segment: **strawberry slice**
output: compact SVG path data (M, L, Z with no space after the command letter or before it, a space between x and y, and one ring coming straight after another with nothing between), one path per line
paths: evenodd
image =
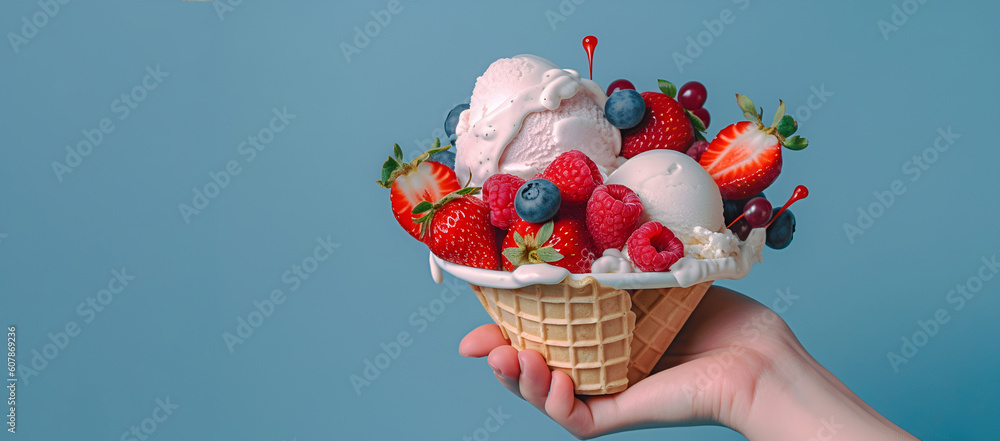
M431 154L448 149L450 146L440 147L440 140L436 140L431 149L419 155L408 164L403 161L401 148L396 143L393 155L383 164L382 179L376 182L382 187L390 189L391 206L395 217L401 226L414 238L421 240L421 226L414 221L413 209L422 202L437 202L449 194L461 188L454 171L441 163L427 160Z
M699 162L713 178L718 186L723 199L737 200L747 198L761 192L773 183L780 173L782 164L782 145L793 150L800 150L808 145L808 141L798 136L787 138L795 129L794 119L784 113L784 103L780 104L772 126L764 127L754 103L744 96L737 94L737 100L745 115L751 121L744 121L729 125L720 132L702 155Z

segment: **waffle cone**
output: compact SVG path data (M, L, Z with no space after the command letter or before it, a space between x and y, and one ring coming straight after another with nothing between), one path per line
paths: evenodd
M631 344L627 377L631 385L648 376L713 282L709 281L684 288L680 287L636 290L631 297L631 311L636 315L636 323Z
M626 389L629 383L630 347L636 322L629 293L624 290L601 285L592 276L580 280L566 279L555 285L536 284L517 289L500 289L470 284L485 308L514 347L519 350L530 349L537 351L543 356L550 368L564 372L573 379L576 394L595 395L615 393Z

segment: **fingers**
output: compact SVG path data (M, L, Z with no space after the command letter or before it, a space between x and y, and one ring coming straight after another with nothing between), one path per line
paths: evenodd
M472 331L461 340L459 347L459 354L466 357L483 357L489 355L492 350L500 346L509 345L509 343L500 330L499 326L492 324L488 324L479 327Z
M537 408L544 411L545 407L545 402L549 392L549 388L551 381L551 372L544 359L538 352L531 350L525 350L518 353L518 359L521 370L519 380L520 391L523 398Z
M522 398L518 378L520 375L520 368L518 360L518 352L514 347L507 345L496 347L490 354L487 360L501 384L517 396Z

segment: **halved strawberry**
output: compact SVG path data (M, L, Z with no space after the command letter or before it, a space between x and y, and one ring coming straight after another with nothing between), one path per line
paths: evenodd
M573 273L590 273L592 262L598 257L584 222L576 217L558 217L544 224L533 223L521 220L512 225L503 243L502 259L504 268L510 271L523 264L546 263L564 268Z
M630 158L640 153L654 149L668 149L684 152L695 139L695 132L691 118L685 110L673 97L676 92L676 87L668 81L659 80L660 89L664 93L654 92L645 92L641 93L646 106L645 113L640 123L633 128L621 131L622 139L621 155L626 158Z
M794 130L794 120L789 116L784 114L784 105L781 101L773 123L769 128L763 125L757 109L749 99L742 95L737 94L737 101L748 120L729 125L720 132L702 155L699 162L713 178L719 187L723 199L742 199L758 194L771 185L780 173L782 164L781 145L793 150L800 150L808 145L808 141L798 136L787 138ZM792 127L789 132L789 121Z
M404 162L401 149L398 144L394 145L394 156L390 156L382 167L382 179L376 183L385 188L390 188L390 199L393 212L398 222L412 236L420 240L420 225L414 222L413 209L421 202L437 202L447 195L461 188L454 171L443 164L433 161L428 161L430 155L447 149L451 146L440 147L440 140L436 140L431 149L419 155L409 163Z
M418 224L424 225L424 242L435 255L449 262L471 267L495 270L499 269L499 250L496 231L489 219L490 210L487 203L472 195L479 191L480 187L467 187L450 194L435 203L422 202L413 210L413 214L423 216L416 220Z

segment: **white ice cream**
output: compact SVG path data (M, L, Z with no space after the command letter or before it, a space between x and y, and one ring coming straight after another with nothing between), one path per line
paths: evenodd
M643 212L639 222L657 221L670 229L687 245L701 243L695 239L694 229L699 226L712 232L721 231L724 221L722 199L717 185L705 169L686 154L671 150L656 149L632 157L608 177L605 184L622 184L635 191L643 205Z
M559 68L548 60L532 55L521 55L495 61L477 81L471 99L470 108L462 113L456 129L456 173L461 183L471 178L471 185L480 186L492 173L508 173L530 180L560 154L570 150L578 150L587 154L606 175L616 168L621 145L620 132L608 122L603 113L606 97L604 91L593 81L581 78L575 70Z

